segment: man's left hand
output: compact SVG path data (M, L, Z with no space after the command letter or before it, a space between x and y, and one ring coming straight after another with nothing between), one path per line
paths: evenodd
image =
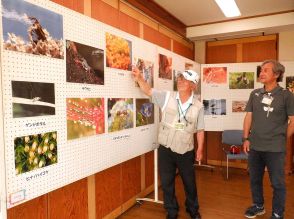
M197 161L201 161L203 157L203 150L198 148L195 155L195 160Z

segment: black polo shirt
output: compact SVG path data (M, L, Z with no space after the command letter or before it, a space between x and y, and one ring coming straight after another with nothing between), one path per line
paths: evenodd
M251 92L249 100L246 107L246 112L252 112L252 118L251 131L249 136L250 144L250 148L257 151L278 152L282 152L286 150L286 143L288 120L288 116L294 116L294 95L289 91L278 86L269 92L266 92L264 88L258 89ZM262 100L266 97L267 99L272 99L271 103L268 101Z

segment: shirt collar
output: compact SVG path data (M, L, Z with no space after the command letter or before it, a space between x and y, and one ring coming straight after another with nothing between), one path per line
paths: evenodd
M276 87L272 90L269 92L266 91L264 87L262 88L261 89L261 94L271 93L271 95L275 94L277 92L282 89L282 86L281 88L278 84L277 87Z
M188 100L184 103L181 103L179 95L179 92L177 92L176 95L176 99L180 101L181 104L187 104L185 103L193 104L193 100L194 96L193 91L192 93Z

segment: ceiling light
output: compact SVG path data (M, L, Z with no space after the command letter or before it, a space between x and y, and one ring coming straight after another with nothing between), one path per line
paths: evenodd
M241 14L237 5L235 1L236 0L215 0L215 1L218 5L226 17L233 17L240 16Z

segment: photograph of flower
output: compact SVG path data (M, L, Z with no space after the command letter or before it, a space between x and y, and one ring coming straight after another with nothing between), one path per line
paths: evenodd
M108 131L111 132L132 128L134 127L134 123L133 118L134 112L133 99L129 98L109 98L108 101Z
M100 49L78 43L71 41L67 40L66 43L66 82L80 83L93 84L104 85L104 51Z
M154 122L154 104L149 101L151 100L147 99L136 99L136 127L155 123Z
M246 104L247 106L247 101L232 101L232 112L245 112Z
M172 57L168 57L162 54L159 54L159 78L166 79L167 79L171 80L172 78Z
M106 66L112 68L120 69L124 70L128 70L130 71L132 67L132 62L131 64L132 58L132 45L131 41L125 39L111 34L110 33L106 33Z
M31 82L23 81L11 81L12 89L12 100L13 118L28 117L40 116L55 115L55 94L54 83Z
M203 100L204 110L204 115L226 115L226 100L224 99L212 99L210 100Z
M69 140L88 136L105 133L104 106L104 98L67 98L67 139Z
M226 84L227 80L227 67L206 67L204 68L203 69L203 82L207 84Z
M230 72L229 75L229 89L253 89L254 87L254 72Z
M290 92L294 93L294 77L293 76L289 76L287 77L286 78L286 87Z
M57 132L50 132L46 133L31 135L20 137L16 137L14 140L15 167L16 175L20 174L48 166L52 164L57 163Z
M134 58L134 62L137 68L138 68L144 79L150 86L151 87L155 86L154 85L154 63L138 58ZM137 86L138 86L137 82L136 85Z
M22 0L2 0L2 11L3 33L3 49L15 51L56 58L63 59L64 55L63 46L63 18L61 15Z

